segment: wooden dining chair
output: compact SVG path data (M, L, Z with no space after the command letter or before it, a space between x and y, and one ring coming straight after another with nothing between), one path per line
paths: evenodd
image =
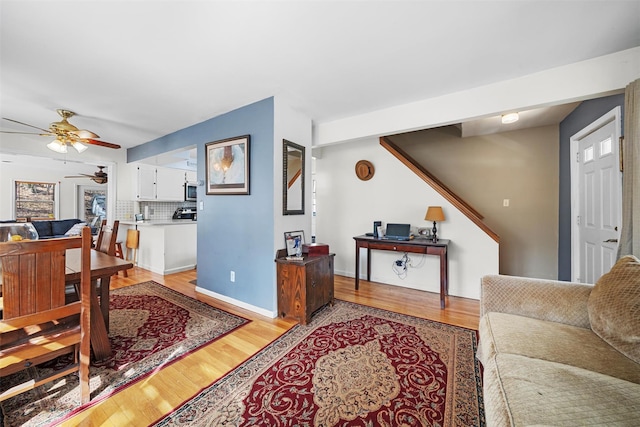
M115 256L116 252L116 244L119 224L118 220L114 221L112 226L107 225L107 220L102 220L96 243L96 250L105 253L109 255Z
M138 230L130 229L127 231L126 248L126 255L125 259L133 261L133 265L137 265L137 253L139 246L139 241L140 231Z
M84 404L90 400L89 377L90 345L91 247L91 229L84 226L81 236L55 239L9 242L0 243L0 258L2 265L3 297L3 310L0 325L0 377L4 377L69 353L74 355L69 364L48 374L41 374L0 394L0 402L7 399L74 372L78 372L80 387L80 401ZM80 247L82 262L81 269L80 300L69 303L65 302L65 262L66 250Z

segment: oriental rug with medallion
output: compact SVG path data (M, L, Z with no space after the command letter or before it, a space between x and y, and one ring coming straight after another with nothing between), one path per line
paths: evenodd
M93 360L90 373L91 402L78 408L79 396L77 374L72 374L2 402L5 427L22 425L33 426L56 424L76 413L103 400L110 395L145 378L154 372L173 363L201 347L210 343L249 322L249 320L213 307L152 281L110 291L110 323L109 338L112 349L112 357L99 362ZM10 376L2 379L1 388L8 388L12 382ZM45 364L32 369L50 369L55 366ZM14 375L29 376L29 370Z
M315 315L308 326L296 326L254 356L198 394L155 425L164 426L485 426L484 420L480 368L474 356L477 342L476 331L337 300L334 306L325 308Z

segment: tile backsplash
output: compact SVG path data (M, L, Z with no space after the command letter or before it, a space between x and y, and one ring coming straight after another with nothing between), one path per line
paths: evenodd
M122 200L118 200L116 203L116 219L121 220L132 220L135 213L144 213L145 209L145 205L149 207L149 219L154 220L162 220L171 219L176 209L180 207L189 207L196 208L195 202L141 202Z
M127 200L116 200L116 211L115 215L117 220L132 220L134 217L135 210L134 212L136 202Z

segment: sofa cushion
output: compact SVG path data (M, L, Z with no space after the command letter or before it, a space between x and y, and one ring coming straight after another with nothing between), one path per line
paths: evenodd
M635 426L640 425L640 385L634 383L576 367L518 355L500 353L489 359L484 365L484 402L487 425L533 425L610 426L614 425Z
M81 222L81 220L76 218L72 219L56 220L51 221L52 235L57 236L64 236L67 231L76 224Z
M38 233L39 237L49 237L52 235L51 222L51 221L46 220L44 221L33 221L32 224Z
M518 355L565 364L615 377L640 384L640 366L619 352L589 329L516 315L501 313L487 313L481 320L479 325L480 345L478 351L478 358L484 364L496 354L505 353Z
M602 276L597 282L589 298L588 305L589 318L592 330L615 348L637 363L640 363L640 261L631 254L620 259L609 272Z
M481 315L490 312L496 312L509 313L534 318L568 324L585 328L590 328L587 306L590 293L593 289L593 285L523 277L500 275L487 275L482 277L481 284Z

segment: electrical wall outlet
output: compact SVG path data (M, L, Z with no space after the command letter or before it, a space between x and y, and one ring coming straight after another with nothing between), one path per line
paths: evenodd
M509 207L510 203L510 199L504 199L503 202L503 207Z
M233 271L230 271L230 280L231 282L235 282L235 271L231 270Z

